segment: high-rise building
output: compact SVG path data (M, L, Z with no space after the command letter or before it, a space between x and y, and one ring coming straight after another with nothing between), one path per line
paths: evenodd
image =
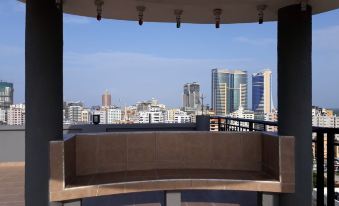
M109 91L107 89L102 96L102 105L103 107L107 107L111 106L111 95Z
M73 124L79 123L82 122L82 113L83 107L78 105L72 105L68 107L68 113L69 111L68 116L69 114L68 118L69 118L68 120Z
M247 110L247 92L248 94L247 87L247 71L235 70L217 69L213 69L212 72L212 98L211 98L213 110L214 110L216 115L225 116L237 110L241 107Z
M0 109L2 109L6 110L10 108L10 104L11 106L13 103L13 95L14 91L13 87L13 83L5 82L0 81Z
M271 112L273 108L272 99L272 72L269 70L263 70L263 71L256 73L255 72L252 76L252 110L257 114L262 115Z
M78 101L74 102L64 102L64 123L71 124L82 122L81 112L82 112L84 106L82 102Z
M194 82L192 83L188 83L184 85L183 98L183 107L185 108L189 108L198 109L200 106L200 86L198 83Z

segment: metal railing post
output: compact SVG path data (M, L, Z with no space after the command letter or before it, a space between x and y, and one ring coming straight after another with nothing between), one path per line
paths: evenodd
M324 134L327 133L327 206L335 206L335 167L334 163L335 147L339 146L339 142L335 140L335 135L339 133L339 128L312 127L312 131L317 133L317 139L312 141L315 142L317 169L316 181L317 187L317 206L324 206L324 187L325 183L324 176L325 172L324 171ZM240 118L224 117L224 129L228 131L242 131L246 130L251 131L267 131L269 126L276 128L278 127L278 122L274 122L258 120L242 119ZM243 123L248 123L248 127L247 125L240 125Z
M335 192L334 188L335 184L334 167L334 133L331 131L327 133L327 206L334 206L335 204Z
M228 124L228 120L229 119L225 118L225 129L226 131L230 131L230 129Z
M253 131L253 122L249 122L249 131Z
M218 131L221 131L221 119L222 118L218 117Z
M324 204L324 134L323 132L319 132L317 133L316 142L316 155L317 173L316 178L317 196L317 206L323 206Z

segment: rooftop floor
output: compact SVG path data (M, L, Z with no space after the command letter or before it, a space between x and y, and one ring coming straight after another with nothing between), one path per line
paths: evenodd
M1 181L0 188L0 206L24 206L24 163L20 163L2 164L0 162L0 183Z

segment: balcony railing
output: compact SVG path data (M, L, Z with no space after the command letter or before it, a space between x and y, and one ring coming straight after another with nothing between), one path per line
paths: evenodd
M324 159L326 159L327 165L326 173L327 179L327 206L334 206L336 198L335 189L335 147L339 147L339 141L334 137L339 134L339 128L312 127L313 136L312 141L315 146L316 173L317 202L317 206L324 206L325 204L324 196L325 174L325 164ZM226 117L211 117L210 123L211 131L257 131L278 132L278 122L274 122L257 120L245 119ZM327 148L327 155L324 154L324 141L327 141L326 150ZM325 140L325 134L327 138Z

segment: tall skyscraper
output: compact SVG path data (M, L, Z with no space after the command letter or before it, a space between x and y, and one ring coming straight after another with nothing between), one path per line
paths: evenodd
M271 112L273 107L272 100L272 74L271 70L263 70L263 71L256 73L255 72L252 76L252 110L258 115L267 113L266 114Z
M2 82L1 80L0 85L0 109L8 110L13 103L13 95L14 91L13 87L13 83L6 82Z
M107 89L102 96L102 105L103 107L107 107L111 106L111 95L109 91Z
M247 87L247 71L236 70L216 69L212 69L212 96L211 100L212 102L212 106L214 110L216 115L224 116L229 114L237 110L241 107L247 110L247 92L248 94Z
M192 82L194 83L188 83L184 85L183 98L183 107L185 108L189 108L198 109L200 106L200 85L196 82Z

